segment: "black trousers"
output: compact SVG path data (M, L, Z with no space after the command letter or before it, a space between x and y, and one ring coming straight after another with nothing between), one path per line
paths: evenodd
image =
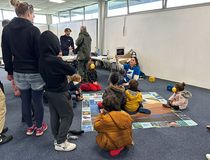
M58 144L63 143L66 139L68 131L72 123L73 118L74 114L73 112L71 100L69 96L68 92L62 92L58 93L54 92L50 92L46 91L46 96L48 100L50 111L50 115L51 127L54 138L56 139Z

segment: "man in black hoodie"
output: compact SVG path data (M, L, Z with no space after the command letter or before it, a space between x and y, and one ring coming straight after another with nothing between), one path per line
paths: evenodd
M68 93L68 88L67 75L72 75L76 72L74 68L69 64L65 62L58 56L60 51L59 41L57 37L50 31L46 31L41 34L40 41L40 57L39 64L40 72L46 84L46 90L45 94L49 104L50 112L51 127L53 135L55 139L54 146L56 151L70 151L75 149L76 145L72 143L68 142L67 137L68 131L71 125L74 114L72 109L71 100Z

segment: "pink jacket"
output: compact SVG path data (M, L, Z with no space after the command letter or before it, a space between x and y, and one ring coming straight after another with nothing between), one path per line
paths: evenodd
M180 109L183 110L181 109L186 109L186 108L188 104L188 99L192 97L192 94L188 91L184 90L173 94L169 99L171 105L174 106L179 106Z

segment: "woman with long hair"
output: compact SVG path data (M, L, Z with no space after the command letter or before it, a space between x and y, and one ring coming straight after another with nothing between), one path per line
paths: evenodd
M26 131L26 135L31 135L35 132L37 136L41 136L47 128L46 123L43 123L44 110L43 105L43 98L42 100L43 92L43 87L45 84L39 72L38 66L39 54L38 42L41 34L39 29L33 25L34 13L33 6L25 2L21 2L17 0L11 0L10 3L14 6L17 17L13 18L9 24L3 29L2 38L2 48L3 58L5 65L5 69L8 73L7 79L12 80L14 76L15 83L20 90L21 94L22 106L22 113L23 117L26 122L28 127ZM34 103L35 117L36 123L33 124L31 112L31 103L32 99Z

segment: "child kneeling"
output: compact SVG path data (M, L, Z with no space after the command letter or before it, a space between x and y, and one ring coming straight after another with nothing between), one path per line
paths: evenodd
M115 106L118 103L114 102L116 101L115 97L114 99L108 98L104 98L106 99L103 99L104 112L97 116L95 120L94 127L97 132L98 130L98 134L96 138L96 142L99 146L101 149L108 150L111 156L116 156L126 147L132 144L132 120L129 114L123 111L117 111L116 108L120 108Z
M97 74L95 66L95 64L90 60L88 63L87 67L88 67L87 75L88 81L88 83L85 83L80 85L80 89L83 91L99 91L101 90L101 86L98 82Z

